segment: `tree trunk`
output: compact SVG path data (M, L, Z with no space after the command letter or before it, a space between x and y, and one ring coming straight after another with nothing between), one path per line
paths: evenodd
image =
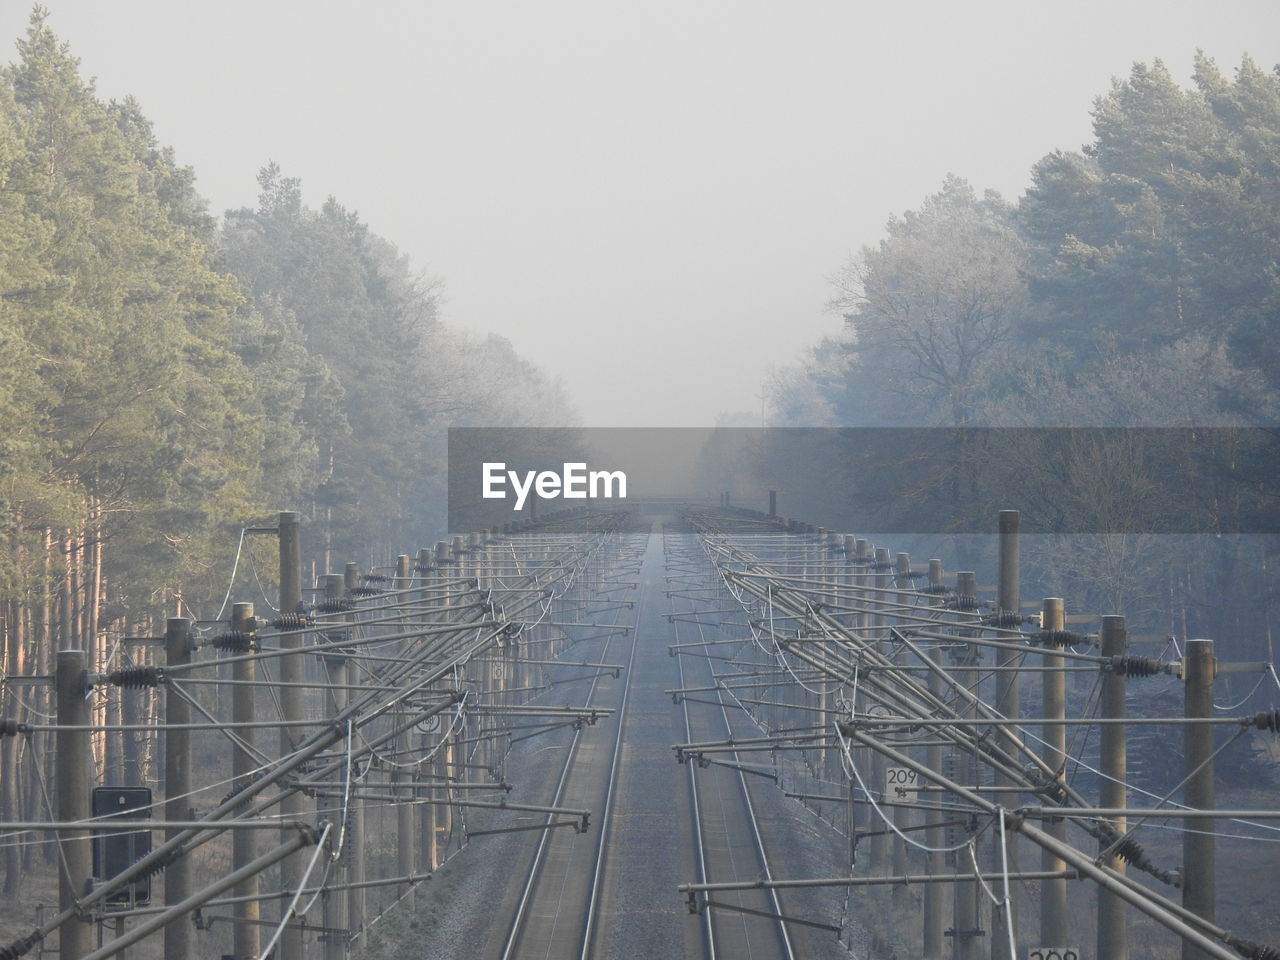
M141 768L138 782L144 784L158 781L163 775L160 763L162 753L159 749L158 736L153 733L147 735L141 750ZM139 691L144 704L142 721L157 729L160 717L158 687L143 687ZM154 646L144 645L140 648L139 663L148 666L154 665L157 659ZM145 625L145 636L155 636L160 630L154 619L149 615Z
M9 773L0 780L0 818L11 821L19 819L20 813L19 737L7 737L0 741L0 766ZM4 673L9 676L21 676L25 674L25 642L23 619L24 612L21 600L14 598L6 604L6 631L7 649L5 655ZM8 843L1 847L5 879L2 892L7 896L14 894L19 887L23 873L21 847L15 843ZM22 697L10 697L11 707L6 713L18 723L26 720ZM21 576L21 552L15 551L19 579ZM20 528L14 539L20 535Z
M61 558L60 580L58 586L58 651L74 649L75 645L73 618L73 609L74 599L71 592L71 565L72 543L69 535L61 539L59 543Z
M52 529L46 526L43 530L42 558L34 644L35 662L35 673L42 676L52 675L52 653L54 641L54 614L53 555L54 543ZM35 775L28 775L23 808L30 813L44 814ZM24 848L24 870L32 869L34 852L40 849L46 862L54 862L55 846L48 842L31 844ZM48 733L37 733L31 736L30 764L40 763L48 757L48 751L44 749L50 737ZM50 690L44 687L33 688L31 703L46 715L52 714Z
M109 648L98 629L99 587L101 572L100 546L96 499L90 496L88 500L88 514L85 526L82 554L83 562L83 628L86 642L101 673L113 668L107 661ZM96 750L98 782L105 783L110 751L108 744L115 737L104 730L97 739L99 744ZM98 695L95 707L96 722L104 724L108 722L109 709L118 699L120 691L105 687Z

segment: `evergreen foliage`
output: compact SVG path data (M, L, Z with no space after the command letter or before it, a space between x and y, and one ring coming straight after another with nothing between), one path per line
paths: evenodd
M1015 206L977 193L953 176L918 209L889 219L884 240L854 257L834 279L833 307L846 321L842 334L819 343L802 364L775 377L775 423L814 426L988 425L995 426L1274 426L1280 417L1280 77L1245 57L1230 79L1201 53L1190 89L1181 87L1161 62L1138 64L1093 105L1094 139L1081 152L1053 151L1033 167L1031 186ZM1275 570L1275 538L1080 538L1048 544L1035 568L1048 593L1072 598L1080 609L1147 614L1146 628L1222 638L1241 656L1271 657L1269 611L1278 592L1273 576L1241 582L1238 570ZM1107 470L1126 470L1125 457L1098 456L1078 486L1082 509ZM1022 464L1023 491L1009 490L1010 506L1029 506L1037 467ZM1206 496L1203 512L1210 524L1229 507L1225 501Z
M437 318L437 285L414 275L402 253L332 197L317 210L303 204L301 184L271 163L261 171L259 205L214 219L195 188L195 174L158 141L138 102L103 102L37 6L14 63L0 72L0 416L5 424L0 446L0 594L7 602L5 636L26 636L26 655L48 642L97 650L106 630L144 632L171 614L211 616L221 601L241 527L268 520L279 509L302 509L311 550L322 565L415 549L443 535L444 430L450 423L551 424L573 420L561 390L496 337L481 341L445 327Z

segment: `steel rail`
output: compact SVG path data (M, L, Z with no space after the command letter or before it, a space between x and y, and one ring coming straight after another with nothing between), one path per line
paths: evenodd
M282 654L331 652L334 648L437 635L444 638L475 635L475 640L451 645L462 649L443 664L419 677L413 677L428 654L424 649L399 663L399 669L388 669L382 679L392 683L394 696L382 698L382 690L369 691L332 717L328 728L315 734L292 753L263 768L253 782L237 790L206 815L200 826L181 830L131 866L108 879L69 907L42 923L17 945L25 944L14 956L24 954L31 946L138 877L154 872L224 832L235 819L223 819L234 810L243 818L251 818L307 786L309 778L285 779L305 764L345 738L347 720L355 730L381 718L423 688L439 681L476 652L496 643L508 628L509 620L492 622L500 628L483 637L483 628L492 624L465 621L431 630L401 632L394 635L278 652ZM454 699L411 712L409 721L392 725L393 729L352 752L353 758L362 759L377 748L458 701ZM242 659L260 659L277 651L240 657L225 657L189 665L193 667L216 666ZM338 759L310 774L311 778L323 778L342 768L348 760ZM275 784L282 784L281 792L244 808L245 804ZM555 582L574 577L577 568L561 567ZM596 553L605 539L598 535L584 556L588 558ZM529 608L534 601L517 606L519 611Z
M501 960L511 960L523 935L527 913L534 896L542 866L551 837L549 829L543 829L541 833L528 870L526 874L507 935L500 954ZM576 728L566 750L564 759L551 804L559 804L566 789L582 734L582 728ZM593 678L585 700L587 704L591 703L602 674L597 673ZM600 657L606 657L616 633L604 636L605 645ZM542 827L552 826L552 817L548 816ZM633 654L637 640L633 631L631 638ZM608 626L617 627L617 620Z
M621 701L618 709L615 736L608 774L607 787L595 855L590 892L584 924L583 937L579 960L588 960L594 940L598 904L602 894L606 850L612 830L612 820L614 797L628 706L631 692L636 652L639 642L640 623L644 604L644 596L640 595L634 606L636 622L631 634L632 642L627 664Z
M753 617L753 625L768 628L767 636L779 661L789 653L837 681L851 680L853 663L876 666L876 671L859 674L859 689L883 706L894 706L909 718L928 716L931 722L945 721L947 715L956 713L902 671L865 638L835 619L830 610L802 595L793 600L794 591L780 588L770 581L768 568L760 559L743 555L722 536L719 543L711 543L712 535L703 524L703 545L707 556L732 595L742 594L769 611L772 617ZM1014 756L962 731L964 725L942 723L943 735L987 765L1005 769L1013 783L1027 783L1028 792L1038 793L1045 785L1029 780L1012 761ZM899 630L873 621L869 634L890 636L918 656L927 670L942 677L955 694L987 716L987 726L1010 723L970 691L954 681ZM779 611L790 621L808 625L810 636L780 637L773 631ZM871 736L865 724L859 730L858 743L873 745L884 756L891 749ZM1045 764L1017 737L1010 748L1043 769ZM1146 900L1144 908L1149 914L1177 914L1180 908L1169 911L1161 904ZM969 624L952 614L957 623L947 623L947 630L984 629L987 625ZM968 640L948 634L928 634L933 638L952 643ZM1042 652L1036 648L992 641L990 645L1011 646L1028 653ZM831 653L832 640L836 650L846 647L854 653L849 659ZM1086 806L1078 794L1070 790L1065 802ZM875 616L892 615L893 611L880 604L873 608ZM1132 881L1106 879L1098 882L1125 886ZM1085 828L1094 835L1106 828L1094 823ZM1124 898L1141 898L1144 894L1131 891ZM737 597L744 608L752 601ZM905 755L893 751L895 762ZM933 595L921 594L927 604ZM945 616L952 613L944 609L936 611ZM980 719L971 729L983 727ZM822 636L812 636L815 626ZM913 636L924 632L911 630Z
M771 878L768 854L765 848L743 769L738 764L723 764L734 770L739 796L743 802L754 848L766 877ZM795 954L787 924L794 919L785 916L775 891L769 890L768 895L773 908L772 913L729 904L715 904L715 906L761 917L775 922L783 953L790 960L794 960ZM689 763L689 776L693 791L693 803L691 809L698 848L700 868L705 881L707 874L706 833L702 825L702 812L699 794L696 788L696 767ZM715 923L709 912L705 910L708 953L710 960L717 958ZM717 690L717 700L712 704L720 707L721 721L732 743L732 728L721 690ZM687 735L692 736L687 698L683 698ZM700 639L706 641L702 622L695 622ZM686 685L681 661L680 684Z

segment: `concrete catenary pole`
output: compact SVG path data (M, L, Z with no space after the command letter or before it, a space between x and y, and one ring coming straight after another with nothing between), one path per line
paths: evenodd
M1100 736L1100 777L1099 805L1104 808L1125 808L1127 804L1127 755L1125 726L1122 722L1103 725ZM1097 960L1128 960L1127 942L1126 904L1119 896L1103 887L1099 887L1097 897ZM1100 706L1102 717L1109 720L1123 720L1126 716L1126 686L1124 674L1119 671L1105 671L1102 677ZM1100 639L1101 653L1104 658L1125 656L1127 649L1127 635L1124 616L1103 616ZM1118 857L1110 856L1102 864L1120 873L1125 872L1125 862ZM1113 827L1122 834L1128 823L1124 817L1112 819Z
M1067 881L1063 879L1042 880L1041 891L1040 945L1059 947L1067 945ZM1064 719L1066 707L1064 657L1046 653L1043 658L1042 711L1044 719ZM1055 772L1055 781L1061 785L1065 779L1066 743L1066 726L1059 724L1045 724L1041 735L1043 740L1042 758ZM1062 598L1044 598L1042 606L1042 629L1046 631L1063 631L1065 627L1065 606ZM1044 871L1060 871L1065 869L1065 862L1045 847L1041 855L1041 866ZM1048 821L1043 829L1062 843L1066 840L1066 821L1061 819Z
M258 899L248 899L234 904L233 944L236 960L251 960L258 956L260 943L260 909ZM254 720L254 682L256 678L256 661L249 659L238 659L232 666L232 679L237 682L232 689L232 722L236 724L251 724ZM258 766L254 751L255 735L252 726L235 727L232 754L233 790L243 789ZM256 830L232 830L232 868L237 871L256 859ZM232 605L231 631L251 638L256 630L253 603L236 603ZM245 877L233 890L234 897L257 898L260 888L259 877L255 875Z
M448 742L451 727L447 718L442 717L438 733L431 736L435 746L433 803L428 806L433 815L434 858L432 862L432 870L447 857L447 843L452 830L452 809L447 803L449 796L447 781L455 772L453 766L454 753L452 743ZM436 583L442 587L439 602L445 607L452 602L446 598L444 583L453 576L453 561L449 541L437 541L435 549ZM442 615L442 622L449 622L452 618L446 613Z
M1182 895L1183 906L1209 922L1215 920L1216 854L1214 834L1215 820L1207 819L1198 821L1183 834L1184 881ZM1185 760L1187 779L1184 789L1184 803L1192 809L1210 810L1216 806L1213 754L1214 746L1214 729L1213 725L1192 723L1184 726ZM1184 714L1189 719L1207 719L1214 715L1213 703L1216 666L1213 641L1208 639L1192 639L1187 641L1183 667L1184 693ZM1183 941L1182 960L1202 960L1209 955L1188 941Z
M895 568L894 587L898 590L909 590L914 586L910 574L910 558L907 552L899 552L895 558ZM897 875L904 875L908 873L908 846L901 838L893 836L892 870ZM897 826L907 832L914 826L914 812L905 807L894 807L892 815ZM892 895L895 902L904 902L909 894L905 885L894 885ZM906 653L900 649L894 661L899 665L906 665ZM889 793L886 783L886 794ZM898 603L904 601L894 599Z
M396 764L391 775L395 784L397 827L397 854L399 871L402 876L412 876L415 872L417 847L415 833L415 805L411 802L414 798L413 769L407 766L408 755L413 746L413 733L410 729L396 739ZM412 560L409 555L402 555L397 558L396 585L397 590L407 590L411 588ZM408 602L408 594L400 594L401 602ZM403 721L404 713L402 709L399 720ZM408 640L406 644L413 644L415 640Z
M344 960L348 952L353 926L350 915L350 891L339 890L328 895L322 900L324 960ZM345 648L323 655L323 662L330 687L329 709L335 716L345 708L349 700L348 656ZM358 846L359 840L351 828L353 819L350 809L344 811L340 808L343 798L338 796L339 812L335 817L336 825L341 842L337 873L340 885L354 881L352 867L353 852ZM328 574L323 577L325 600L341 600L345 594L344 576L340 574ZM348 638L340 629L327 632L326 641L337 642ZM330 806L335 802L333 797L317 798L320 806Z
M55 788L56 818L63 821L84 821L90 818L90 733L86 730L59 729L56 735ZM84 651L79 650L57 651L55 673L56 719L59 727L86 726L90 723ZM88 890L92 868L91 842L87 831L67 831L58 833L59 856L64 869L59 871L59 910L69 910ZM92 949L92 928L88 922L75 918L60 927L60 960L78 960Z
M302 574L300 524L299 513L284 510L278 514L277 528L279 555L279 571L280 611L285 615L303 613L301 579ZM282 717L286 721L305 720L302 687L290 685L304 682L304 657L298 654L280 658L278 670L282 685L278 695ZM304 960L301 928L296 924L291 924L277 943L276 960ZM280 805L282 820L295 822L306 819L308 801L302 790L286 795ZM288 891L296 890L301 882L302 868L301 857L295 856L281 860L280 873L281 889ZM283 757L294 751L300 728L283 725L279 732L279 752ZM303 646L303 635L297 632L288 632L280 638L281 649L300 650ZM283 826L280 837L281 843L289 843L296 835L296 830ZM287 909L288 897L281 899L282 910Z
M418 864L424 873L433 870L437 864L435 842L435 820L434 805L427 803L416 805L417 815ZM432 595L429 590L433 575L435 561L434 552L431 548L420 548L418 555L418 570L424 586L421 596L425 607ZM419 785L417 789L422 790L422 783L429 783L436 767L432 764L424 763L415 767L415 780ZM431 733L425 731L418 734L420 749L424 755L434 748L435 742ZM430 615L424 612L422 616L424 624Z
M164 816L168 821L181 821L191 819L191 779L190 730L172 729L165 732L165 799ZM167 666L179 666L191 662L191 621L184 618L167 619L165 638ZM179 857L164 870L164 904L172 906L184 901L191 893L190 857ZM192 955L192 924L185 919L167 924L164 929L164 960L185 960ZM189 703L169 684L165 689L165 719L167 724L182 725L191 723L191 708ZM166 841L172 840L181 832L179 828L169 828L166 832Z
M846 535L844 542L845 547L846 571L845 582L850 586L862 584L860 565L854 570L854 564L866 557L867 540ZM847 810L848 834L850 841L850 859L855 855L856 838L865 820L865 811L860 808L868 806L865 801L860 805L856 797L857 785L851 778ZM866 770L864 747L850 745L850 754L859 769ZM865 625L865 613L855 612L850 615L850 628L861 634ZM860 689L855 689L853 696L853 709L855 713L863 709L865 696Z
M893 566L888 548L876 547L874 551L874 569L875 603L869 604L875 611L871 625L876 642L877 651L883 654L888 650L887 634L888 616L882 611L888 606L886 599L892 580L890 572ZM870 839L870 856L875 869L885 874L891 872L892 867L890 842L902 842L888 832L887 825L881 825L874 830L874 834ZM872 754L870 767L871 773L867 785L868 789L878 794L879 799L890 800L884 793L887 774L887 764L883 756L877 752Z
M366 850L365 801L361 798L353 798L350 803L349 838L351 845L350 878L352 883L359 885L348 891L348 922L352 941L362 933L366 915L367 891L363 886L366 880ZM342 579L342 599L349 599L354 588L359 585L360 577L358 563L346 562ZM357 686L362 673L348 660L343 683L353 687ZM354 622L354 614L344 614L342 618L348 622ZM353 689L347 693L348 701L359 694ZM353 630L348 638L355 638Z
M1020 513L1016 510L1000 510L998 517L999 543L999 576L997 606L1001 621L1016 625L1020 611ZM1020 714L1019 674L1015 668L1020 665L1022 655L1013 650L1001 649L997 664L1005 669L996 674L996 706L1001 716L1015 720ZM991 955L994 960L1010 960L1008 926L1017 929L1017 910L1014 898L1017 885L1010 884L1010 902L1006 905L991 905ZM1016 837L1011 832L1006 839L1007 859L1010 869L1017 870L1019 866ZM1001 870L1006 857L997 836L990 845L992 862L995 872ZM1007 788L1018 785L1014 777L997 777L997 785ZM1006 734L1006 748L1012 748L1012 737Z
M929 883L924 888L922 947L925 960L940 960L944 954L944 937L945 899L948 892L946 883ZM938 849L945 845L944 813L938 811L927 814L928 828L925 841L933 849L927 854L928 874L941 874L946 871L945 854ZM934 772L943 773L943 748L935 737L935 742L928 747L926 763ZM930 560L930 587L941 587L943 574L941 560ZM946 695L942 677L931 671L928 681L930 692L940 699ZM943 655L942 647L935 647L930 658L941 667Z
M979 929L976 881L959 881L954 884L953 937L953 960L976 960L978 952L977 934ZM978 660L978 648L971 647L958 653L960 660L956 670L957 682L966 689L974 689L977 679L977 672L974 668ZM971 571L959 571L956 576L957 607L962 610L971 609L976 602L976 574ZM964 773L958 778L969 785L978 786L978 767L971 757L964 756ZM962 712L965 717L977 717L976 707L971 705Z

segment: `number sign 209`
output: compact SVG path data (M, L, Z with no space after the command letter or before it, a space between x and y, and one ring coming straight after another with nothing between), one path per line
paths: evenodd
M896 800L903 802L915 802L918 798L919 777L915 770L905 767L892 766L885 769L885 795L887 799Z

